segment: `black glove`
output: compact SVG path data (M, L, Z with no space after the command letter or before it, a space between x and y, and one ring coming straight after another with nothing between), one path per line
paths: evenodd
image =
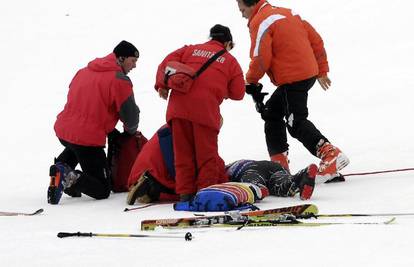
M108 152L107 157L109 165L110 167L112 164L112 160L115 155L117 155L120 150L121 146L120 143L120 139L122 135L116 128L107 135L108 139Z
M261 91L263 87L263 85L259 83L257 84L248 84L245 86L247 95L248 94L251 95L255 103L256 109L261 114L264 108L264 104L263 101L265 96L269 94L267 93L262 93Z
M118 141L116 140L120 140L119 139L122 134L115 128L107 135L108 139L108 143L112 143Z

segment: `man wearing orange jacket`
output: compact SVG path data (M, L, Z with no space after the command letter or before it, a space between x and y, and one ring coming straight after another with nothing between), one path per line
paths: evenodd
M216 183L222 171L217 163L218 147L218 136L220 125L220 104L226 99L241 100L245 94L243 73L237 60L228 52L233 46L232 36L229 28L222 25L216 25L210 29L211 40L205 43L185 46L169 54L159 66L159 72L163 72L166 68L166 64L170 61L178 61L198 70L214 55L220 51L226 51L216 60L199 76L195 79L189 92L185 93L175 90L171 90L167 110L166 119L172 131L175 160L174 160L176 175L176 192L181 195L181 200L185 201L192 197L198 190ZM167 100L168 89L157 81L155 88L161 97Z
M326 137L307 119L308 115L307 100L309 91L317 79L323 89L327 90L330 86L331 82L327 75L329 69L326 52L321 37L309 23L301 19L299 15L289 9L271 6L266 0L237 0L240 11L243 17L248 19L251 41L250 56L251 60L246 77L246 92L251 95L256 103L256 108L265 122L265 132L268 151L272 161L278 162L289 171L286 127L292 137L296 138L307 148L309 152L321 159L317 178L318 182L326 181L336 176L337 172L348 164L349 160L340 149L332 145ZM271 81L277 88L268 101L263 105L264 96L268 93L261 93L262 85L258 82L266 73Z

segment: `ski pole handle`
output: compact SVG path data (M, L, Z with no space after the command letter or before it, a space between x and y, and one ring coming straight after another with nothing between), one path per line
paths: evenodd
M79 232L73 233L63 232L59 232L57 235L57 237L62 238L75 236L82 237L92 237L92 233L83 233Z

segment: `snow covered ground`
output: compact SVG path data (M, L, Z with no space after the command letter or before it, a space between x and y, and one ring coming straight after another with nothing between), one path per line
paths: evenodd
M137 102L142 111L140 129L148 138L164 121L165 104L152 89L157 65L167 53L185 44L206 41L211 26L218 23L230 26L237 45L232 52L246 71L248 63L249 38L245 20L241 18L235 0L147 1L89 1L16 0L3 3L0 12L0 71L2 80L0 103L0 174L0 211L33 211L39 208L45 208L44 215L31 217L0 217L0 261L2 266L124 266L288 266L413 266L414 217L399 217L394 225L373 226L363 225L350 225L313 228L277 228L257 230L194 232L195 240L154 239L84 238L57 239L56 232L137 233L141 219L188 216L192 214L173 211L170 204L124 213L126 194L113 194L108 200L96 201L84 196L80 200L63 196L60 206L47 205L48 167L62 149L53 131L53 122L65 103L68 85L76 70L93 58L107 55L122 38L134 43L141 52L138 67L131 73ZM329 139L347 153L352 162L342 173L414 167L414 150L412 118L413 114L414 67L413 4L409 1L348 0L282 1L271 0L273 4L291 7L312 23L324 38L331 66L332 89L326 92L316 85L310 92L310 118ZM349 177L346 183L318 186L311 202L318 205L321 213L414 212L414 196L413 171L375 175ZM249 98L242 101L223 103L222 108L225 123L220 136L220 152L227 162L242 158L267 159L262 123ZM291 140L290 158L293 171L318 160L312 156L295 140ZM299 199L269 197L259 205L262 209L303 203ZM267 79L263 81L266 89L272 93L273 88Z

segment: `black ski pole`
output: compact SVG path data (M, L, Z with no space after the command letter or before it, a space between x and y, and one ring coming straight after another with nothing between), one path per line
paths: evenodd
M182 238L182 236L166 235L161 235L139 234L112 234L94 233L76 232L72 233L64 232L59 232L56 236L60 238L73 237L114 237L114 238L118 237L123 238L156 238ZM193 238L192 234L188 231L183 238L187 241L191 241Z
M126 208L125 207L124 212L128 212L129 211L142 209L152 206L157 205L154 203L150 203L148 204L147 204L140 206L132 208Z
M136 210L138 210L153 206L163 205L168 204L173 204L176 202L171 202L168 201L164 202L159 202L149 203L139 206L131 208L125 208L124 211L125 212Z

